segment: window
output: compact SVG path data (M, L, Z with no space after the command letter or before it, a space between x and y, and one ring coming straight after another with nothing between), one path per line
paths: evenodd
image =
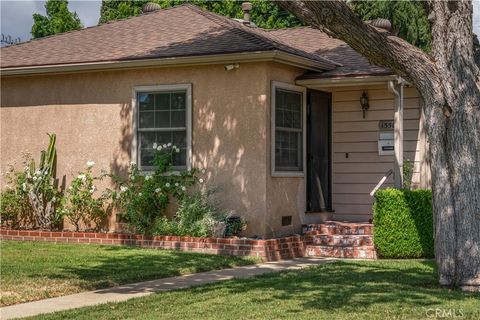
M140 169L145 171L154 170L151 163L154 153L153 144L156 143L161 145L171 143L180 148L180 152L175 154L173 166L178 169L185 169L190 167L189 161L190 157L191 141L191 120L190 116L191 110L191 85L167 85L163 86L158 86L136 87L134 90L134 97L135 115L134 120L135 136L132 153L132 159L136 159Z
M274 82L272 86L272 159L272 175L303 176L304 166L304 160L305 138L304 130L305 122L305 89L300 87Z

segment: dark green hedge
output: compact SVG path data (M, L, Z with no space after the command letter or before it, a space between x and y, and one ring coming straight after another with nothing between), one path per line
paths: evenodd
M433 225L432 200L432 192L429 190L408 190L386 189L377 191L374 207L374 243L379 257L386 258L430 258L434 256Z

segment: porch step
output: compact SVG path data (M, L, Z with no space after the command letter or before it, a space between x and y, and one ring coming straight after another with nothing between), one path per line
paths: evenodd
M353 246L373 246L373 235L341 235L319 234L315 234L313 235L305 235L304 240L305 244L310 245L333 246L340 246L344 247Z
M318 235L322 234L331 235L373 235L373 224L367 223L353 223L349 222L329 221L324 222L326 223L316 224L306 224L302 226L302 230L304 235Z
M305 248L305 255L309 257L322 257L341 258L364 259L376 259L376 252L373 246L340 246L306 245Z

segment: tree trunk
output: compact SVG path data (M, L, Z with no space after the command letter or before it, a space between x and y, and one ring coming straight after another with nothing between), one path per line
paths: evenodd
M402 40L365 24L354 14L344 1L277 1L278 5L291 12L304 22L344 41L375 64L389 68L415 85L423 98L426 118L426 127L430 148L435 229L435 253L439 271L439 281L441 285L460 287L465 290L480 291L480 90L479 69L475 63L472 24L472 14L473 10L471 1L428 1L426 7L432 29L433 50L430 56Z

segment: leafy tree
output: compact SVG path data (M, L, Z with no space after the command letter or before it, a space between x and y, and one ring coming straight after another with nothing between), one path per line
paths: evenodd
M133 1L103 0L101 8L100 23L111 21L138 15L142 13L142 8L145 3L150 2L158 3L162 8L166 8L182 4L188 2L215 13L232 18L243 18L243 12L241 7L242 1L227 0L221 1L195 0L188 1L176 0L158 0L148 1L144 0L138 1ZM251 14L251 20L258 26L264 28L280 28L297 26L302 25L300 21L286 11L280 8L270 1L258 0L252 0L253 8Z
M39 38L69 31L81 29L83 26L76 12L71 13L68 9L68 0L48 0L45 5L46 11L46 16L35 13L33 16L34 23L31 30L32 38Z
M343 0L333 1L276 1L277 5L291 12L304 22L344 41L375 64L389 68L415 86L422 97L431 164L435 242L435 257L438 265L439 283L445 286L459 287L465 290L480 291L480 151L480 88L478 84L480 70L475 60L475 44L472 21L473 7L472 1L444 1L428 0L422 2L429 20L432 37L432 47L430 55L401 39L379 31L361 20Z
M349 3L353 11L364 21L379 18L387 19L391 21L393 28L393 32L403 39L427 52L431 50L431 33L429 23L423 7L421 3L417 1L400 1L396 0L378 1L373 1L355 0Z

